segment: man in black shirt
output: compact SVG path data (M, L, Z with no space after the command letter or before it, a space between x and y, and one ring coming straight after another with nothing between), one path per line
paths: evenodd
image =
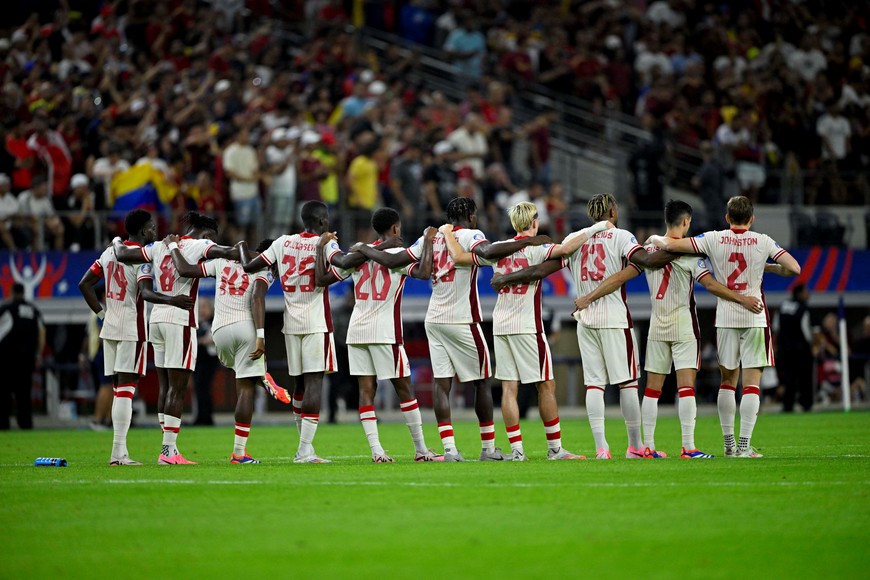
M792 290L792 298L783 302L778 313L778 340L776 357L780 383L785 386L783 405L783 412L793 412L796 397L805 411L811 411L813 404L813 386L812 382L813 358L811 347L812 335L809 310L807 304L809 294L805 285L799 284Z
M12 286L12 299L0 306L0 364L5 376L0 387L0 430L8 430L10 426L9 414L11 410L13 393L16 401L18 425L20 429L32 429L32 403L31 399L32 379L37 359L41 354L45 344L45 330L40 312L24 298L24 285L17 283Z

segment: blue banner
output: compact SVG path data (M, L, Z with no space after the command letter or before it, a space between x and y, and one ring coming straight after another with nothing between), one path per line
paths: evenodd
M23 285L28 299L74 298L80 297L78 282L100 254L96 251L75 253L61 252L32 253L2 251L0 255L0 289L4 298L10 295L12 285L17 282ZM812 293L845 293L870 291L870 251L841 248L826 248L814 247L790 251L802 266L802 273L793 279L771 275L765 277L764 288L766 292L785 292L798 283L806 284ZM544 296L573 296L572 283L567 269L548 277L544 285ZM405 296L428 296L431 292L431 282L408 278L405 288ZM489 283L492 275L492 268L479 268L479 291L482 296L496 296ZM641 276L630 281L627 285L628 293L648 293L645 278ZM214 295L214 280L202 280L200 291L205 296ZM341 296L350 289L350 280L331 287L331 293ZM273 284L269 291L269 296L282 297L281 284Z

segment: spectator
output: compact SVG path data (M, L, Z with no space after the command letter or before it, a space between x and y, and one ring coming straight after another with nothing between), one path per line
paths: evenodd
M483 73L483 60L486 55L486 42L483 34L477 28L476 18L471 13L464 13L459 20L458 27L449 33L443 47L461 74L472 79L479 79Z
M391 206L401 210L403 222L403 227L412 232L422 229L422 219L426 213L426 203L422 191L422 147L420 143L412 141L407 147L391 164L390 189L396 203Z
M66 236L66 241L65 245L73 251L78 251L82 249L91 249L96 247L95 238L95 228L93 220L93 214L95 207L95 194L91 191L89 179L83 174L75 174L71 180L71 191L67 198L67 204L64 210L68 212L78 212L65 216L64 220Z
M444 209L451 199L457 196L457 176L452 164L451 157L454 149L452 144L445 140L435 144L430 161L425 167L422 174L424 196L429 210L429 215L438 216L444 216Z
M223 168L229 181L229 195L233 210L234 224L238 229L238 239L256 239L256 222L261 212L261 206L259 194L259 186L260 170L257 152L250 144L250 132L248 128L244 127L237 132L233 141L224 151L222 156Z
M703 162L699 171L692 179L692 184L698 192L704 205L705 211L705 230L719 230L727 228L725 217L727 210L727 200L724 194L725 171L720 160L716 155L712 144L708 141L703 141L700 149L703 156Z
M36 157L34 152L28 147L28 143L25 125L16 119L6 138L5 146L9 154L13 156L14 160L15 169L12 174L12 191L19 192L30 188L32 180Z
M5 174L0 174L0 239L7 250L15 250L17 246L14 240L13 231L14 226L13 221L19 212L19 208L17 199L11 192L9 177Z
M267 214L269 218L269 224L268 237L276 238L289 232L295 215L296 199L296 170L295 143L301 133L295 128L287 129L279 127L272 132L271 139L272 143L266 148L265 155L267 170L271 177L271 182L268 189L269 195L267 199Z
M45 234L50 235L55 249L64 249L64 225L56 213L49 192L49 187L45 177L37 176L32 179L32 188L18 195L19 214L24 217L29 234L30 244L35 251L43 251Z
M844 203L846 199L846 193L842 178L842 171L848 170L847 159L851 150L850 140L852 133L850 123L841 113L839 105L833 102L828 107L827 112L818 119L816 126L816 131L822 142L822 156L831 181L831 196L835 203Z
M16 406L18 427L25 430L33 427L31 394L34 370L40 366L46 338L42 315L35 305L25 299L23 284L15 283L12 287L12 299L0 306L0 362L3 366L5 376L1 388L4 392L0 393L0 430L9 430L10 426L9 418L12 408L12 399L14 396Z
M783 412L793 412L796 399L805 411L811 411L813 403L812 358L812 330L808 305L809 293L804 284L798 284L792 290L792 297L781 305L775 321L775 330L777 334L777 369L780 381L785 388L783 399Z
M314 130L305 130L300 137L300 143L301 149L297 159L296 169L298 182L297 187L297 194L300 204L309 201L320 201L320 182L327 174L315 153L321 141L321 136Z
M48 170L48 179L50 187L50 191L55 208L62 209L69 186L72 172L72 157L64 139L57 131L49 129L47 114L39 114L34 116L33 126L34 132L27 141L28 148L39 158Z
M643 240L660 226L664 204L664 175L663 166L665 161L666 147L663 128L660 121L648 114L644 118L644 125L651 133L651 137L637 147L628 160L628 167L633 177L633 204L638 214L632 218L634 231L638 239Z
M347 174L348 196L348 206L351 211L357 240L366 241L371 238L370 227L371 214L375 208L382 204L378 186L378 176L379 168L375 158L380 145L379 139L369 132L360 137L361 142L359 155L351 161Z
M320 180L319 186L320 192L320 199L330 207L330 216L336 217L333 212L339 202L339 181L338 176L341 159L337 140L332 132L324 132L319 147L313 152L313 156L318 160L323 170L324 177Z
M102 184L102 190L104 205L108 206L110 201L111 183L113 177L118 174L129 169L130 165L128 161L122 157L122 148L120 144L115 142L110 142L105 145L105 156L97 159L90 165L89 176L97 182Z
M460 178L479 179L484 177L485 160L489 152L485 125L480 115L476 113L469 113L461 126L447 136L447 140L453 147L454 168Z

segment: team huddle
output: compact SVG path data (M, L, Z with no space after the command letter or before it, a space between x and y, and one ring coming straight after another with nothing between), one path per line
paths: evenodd
M454 379L473 383L481 444L480 461L527 461L519 424L517 394L520 383L536 385L550 460L585 459L562 448L552 359L542 320L542 279L567 266L577 292L575 316L586 391L586 406L598 459L612 458L604 427L604 389L617 385L628 436L627 458L662 458L654 439L658 401L666 376L676 369L683 458L712 458L695 447L695 377L700 365L700 335L694 300L694 282L700 283L718 298L716 321L721 382L718 403L726 457L762 457L750 444L760 400L759 382L763 368L774 365L768 315L761 286L764 272L792 277L801 271L797 261L766 235L748 231L754 220L752 203L743 196L729 200L727 218L731 228L687 238L693 210L687 203L670 201L665 209L666 236L652 236L643 248L629 232L618 228L618 206L612 194L597 194L586 210L594 225L568 235L560 245L539 234L536 205L524 201L508 210L515 238L491 243L478 228L474 201L457 197L446 208L447 225L428 229L408 248L403 247L401 218L394 209L376 210L370 222L379 239L342 250L329 227L328 207L320 202L308 202L300 209L304 232L261 241L252 255L244 241L232 247L216 245L217 222L193 211L186 216L187 233L156 242L156 224L148 212L135 209L125 220L128 241L114 240L78 284L88 305L101 318L106 376L114 376L112 465L140 465L129 457L126 442L135 390L146 368L147 343L151 342L159 382L158 415L163 434L159 465L193 464L177 448L185 395L197 356L198 278L216 278L213 336L221 363L235 372L237 391L232 464L260 463L246 452L256 387L291 405L299 437L295 463L327 463L312 446L319 422L323 375L338 370L327 286L352 277L355 303L346 340L350 374L359 378L359 416L375 463L393 462L380 443L374 403L378 380L392 381L415 449L414 461L465 461L454 439L449 397ZM404 345L401 306L407 276L433 281L425 323L435 384L434 409L444 454L427 448ZM265 368L265 294L276 280L284 294L283 330L289 375L295 379L292 394L277 385ZM499 292L492 318L496 377L503 385L502 412L511 453L497 448L492 394L488 382L494 370L484 333L476 279L480 267L493 267L492 286ZM650 287L652 310L645 362L647 382L642 404L638 395L639 355L623 284L643 272ZM736 390L742 367L740 436L735 438ZM99 301L94 287L105 279L105 306ZM145 301L154 305L148 322Z

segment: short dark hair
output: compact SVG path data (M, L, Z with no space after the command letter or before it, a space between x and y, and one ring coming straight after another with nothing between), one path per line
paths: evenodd
M12 295L24 295L25 291L25 288L23 284L17 282L12 285Z
M268 238L260 241L255 249L258 253L262 253L270 247L274 241L273 239L268 239Z
M328 217L328 208L323 202L317 201L307 201L302 207L300 212L303 225L307 228L311 228L319 225L320 220Z
M217 221L213 218L194 211L190 211L182 217L182 223L186 224L190 230L210 230L218 233L219 230Z
M468 220L472 214L476 213L477 207L473 199L461 197L458 197L451 200L448 204L446 210L447 219L452 222L462 220Z
M664 215L666 224L670 227L674 227L679 226L685 217L692 217L693 211L692 206L683 201L677 200L669 200L665 206Z
M727 214L732 225L745 225L749 223L754 214L754 207L751 200L744 196L734 196L729 199L727 206Z
M381 208L374 213L371 220L371 227L379 234L383 234L394 225L400 222L401 219L399 213L395 210L391 208Z
M124 223L126 231L128 235L138 235L142 229L152 218L150 213L142 209L136 209L129 212L126 217Z
M800 294L804 291L806 290L806 285L802 283L799 283L792 288L792 295L793 299L797 299Z

